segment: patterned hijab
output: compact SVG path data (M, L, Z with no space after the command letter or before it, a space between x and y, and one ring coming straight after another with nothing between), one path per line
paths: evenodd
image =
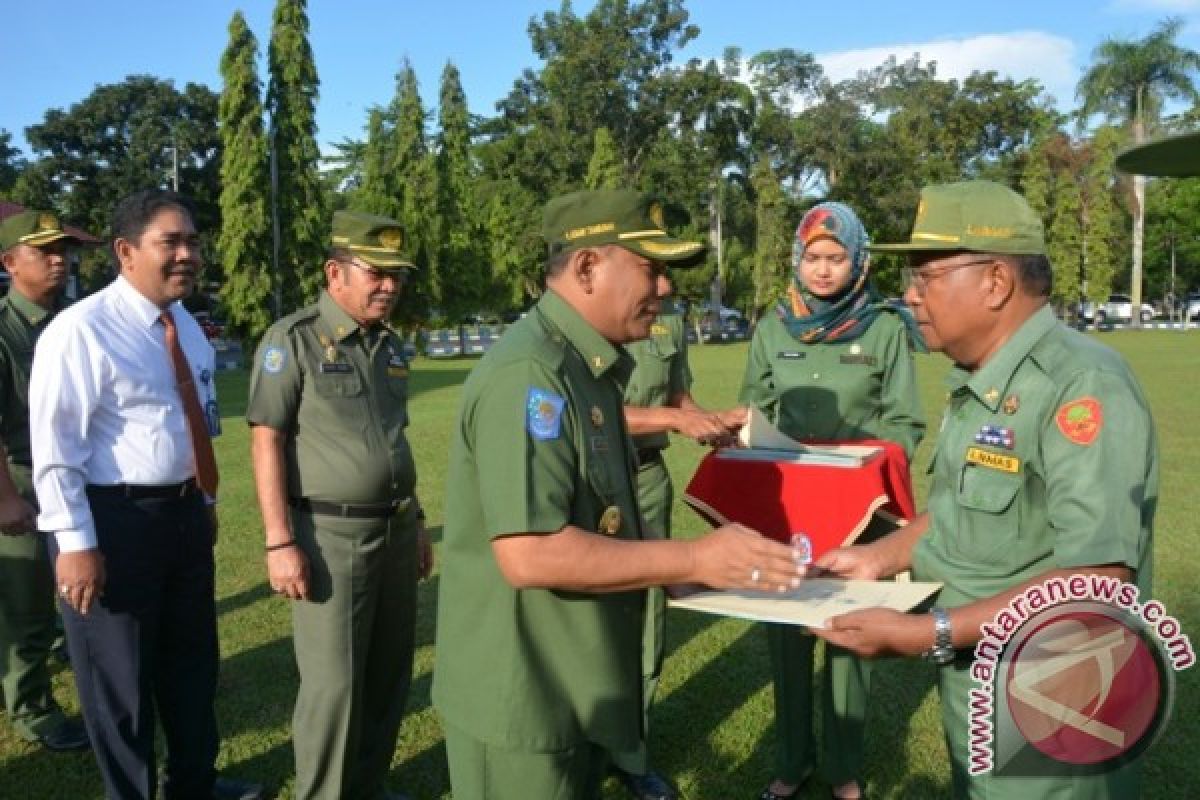
M900 302L883 300L870 279L868 251L869 237L861 221L849 206L836 202L824 202L810 209L802 219L796 231L792 256L793 274L787 297L780 301L777 310L788 331L801 342L810 343L850 341L859 338L882 312L898 313L905 323L912 346L917 352L926 352L925 345L909 309ZM800 268L806 248L812 243L823 238L831 238L846 249L852 266L847 287L833 297L826 299L818 298L805 288L800 276Z

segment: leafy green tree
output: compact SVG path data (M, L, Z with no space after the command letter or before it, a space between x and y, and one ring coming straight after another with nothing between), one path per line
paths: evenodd
M206 235L219 229L219 179L220 145L217 124L217 95L203 85L187 84L181 93L170 81L135 74L119 84L101 85L67 110L48 109L42 122L29 127L25 132L36 160L25 172L30 176L13 191L20 199L38 207L53 207L91 232L105 231L111 211L119 199L133 192L152 187L171 187L177 181L179 189L197 204L197 227Z
M393 121L391 158L387 178L388 197L394 210L388 215L400 221L405 231L407 252L422 269L414 275L397 307L397 317L406 322L421 318L440 291L436 267L437 248L434 241L436 204L435 170L426 135L426 113L419 92L417 75L406 59L397 78L397 92L389 110L389 116Z
M1103 299L1111 290L1119 253L1122 249L1123 215L1115 200L1113 168L1119 134L1113 128L1101 128L1092 140L1076 142L1060 131L1039 139L1032 148L1024 176L1024 192L1032 207L1042 216L1046 231L1048 255L1054 270L1053 298L1061 307L1080 298Z
M19 175L26 165L19 149L11 145L11 134L6 130L0 129L0 196L9 196L16 184Z
M482 245L483 231L479 223L474 183L475 173L471 159L470 118L459 72L453 63L447 63L442 75L439 99L439 128L435 143L436 204L437 214L434 222L431 272L436 276L434 301L454 319L484 306L489 295L491 277L485 250Z
M217 242L219 261L225 273L221 294L231 327L251 345L259 340L272 320L268 309L271 290L269 196L269 177L260 84L256 67L258 44L240 11L234 13L229 26L229 42L221 60L221 72L224 84L219 103L219 128L222 144L220 204L223 222Z
M584 184L588 189L609 189L622 188L628 185L611 133L604 127L600 127L595 130L592 154Z
M275 288L278 315L308 303L317 296L324 279L320 269L328 238L328 222L318 167L320 155L316 139L315 106L318 94L319 81L308 37L309 26L305 0L276 0L268 54L269 79L266 104L271 120L269 143L274 155L273 205L278 219L278 246Z
M1128 128L1135 144L1145 141L1157 122L1165 102L1170 99L1197 100L1197 91L1192 76L1200 67L1200 53L1181 46L1176 41L1183 29L1182 18L1170 18L1163 21L1148 35L1138 40L1107 39L1094 49L1093 62L1079 82L1076 93L1082 105L1079 112L1082 123L1097 113ZM1135 309L1140 305L1142 294L1142 269L1145 216L1145 177L1133 176L1133 221L1130 293ZM1141 325L1136 313L1132 325Z
M362 181L353 194L351 202L353 208L395 218L399 216L399 207L392 196L392 178L391 167L394 149L394 124L388 121L386 110L381 108L372 108L368 114L367 139L362 152Z
M789 206L777 176L765 158L757 164L752 175L752 182L757 197L756 208L757 229L753 259L753 302L752 317L757 318L759 311L780 297L785 292L790 270L790 221L788 217Z

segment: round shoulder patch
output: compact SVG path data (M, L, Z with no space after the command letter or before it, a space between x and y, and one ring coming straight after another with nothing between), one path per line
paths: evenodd
M276 346L270 346L264 350L262 361L262 367L264 371L273 374L279 373L283 368L286 362L286 354L282 347Z
M1057 410L1055 419L1059 429L1065 438L1076 444L1087 446L1094 442L1103 426L1103 413L1100 401L1092 397L1085 397L1066 402Z

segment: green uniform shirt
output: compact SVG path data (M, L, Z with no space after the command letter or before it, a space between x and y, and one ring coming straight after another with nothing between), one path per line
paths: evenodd
M762 410L782 432L801 440L843 441L870 438L888 440L900 444L910 459L924 432L912 355L904 322L893 313L881 313L859 339L843 342L806 344L793 337L777 314L770 313L760 321L753 337L739 400Z
M634 360L635 368L625 389L624 400L626 405L642 407L665 407L673 396L690 391L692 379L687 357L687 344L683 317L678 314L662 314L655 320L649 338L631 343L625 347ZM670 443L666 431L634 436L634 443L638 449L663 449Z
M492 552L492 539L511 534L552 534L569 525L596 532L611 507L621 515L610 535L626 539L642 538L633 478L633 452L624 421L621 389L632 366L628 355L605 340L553 291L548 291L529 315L509 329L472 372L465 385L450 454L433 691L434 703L449 724L483 742L519 750L555 752L589 741L617 751L634 747L641 733L641 640L645 592L590 593L514 588L504 579Z
M364 330L323 291L317 303L276 322L266 333L256 355L251 378L246 416L249 424L262 425L286 433L287 490L290 497L353 504L384 503L412 496L416 481L415 466L406 436L408 367L400 338L387 327Z
M35 344L37 339L53 317L53 312L45 309L23 296L15 289L11 289L0 302L0 439L7 451L10 462L29 466L31 459L28 399L28 386Z
M920 580L943 581L939 604L952 607L997 594L1050 569L1119 564L1132 568L1142 593L1150 592L1152 519L1158 493L1158 458L1155 434L1146 399L1125 362L1114 351L1058 323L1048 306L1034 314L988 362L973 375L958 369L950 374L950 394L932 467L933 479L929 501L930 529L913 550L914 573Z

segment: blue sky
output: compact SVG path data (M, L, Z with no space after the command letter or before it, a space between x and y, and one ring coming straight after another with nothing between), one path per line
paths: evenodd
M916 52L938 61L940 75L962 77L974 69L993 69L1015 78L1037 77L1066 109L1072 106L1074 86L1095 45L1106 37L1141 37L1166 15L1182 15L1187 24L1181 43L1200 51L1200 0L996 0L992 2L873 0L810 3L803 0L690 0L685 4L701 33L682 57L719 58L726 46L738 45L746 55L783 46L815 53L833 78L848 77L894 53L903 59ZM321 146L344 137L362 137L368 107L389 102L394 90L394 74L405 56L416 68L425 105L436 102L439 75L448 59L459 65L471 111L489 115L524 67L537 67L526 30L530 17L558 7L556 0L422 0L310 0L311 40L321 81L318 121ZM191 80L220 90L218 66L232 12L241 7L266 54L273 0L165 2L146 0L61 0L52 4L11 3L5 14L4 79L0 86L0 128L13 132L16 143L24 146L24 127L39 122L48 108L66 108L85 97L96 84L118 82L129 74L146 73L174 80L179 87ZM593 5L588 0L573 5L580 14Z

